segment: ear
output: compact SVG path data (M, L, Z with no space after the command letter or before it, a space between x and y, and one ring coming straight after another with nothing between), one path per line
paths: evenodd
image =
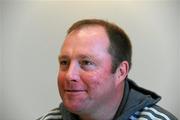
M122 61L118 67L116 71L116 76L118 83L124 81L128 74L129 70L129 63L126 61Z

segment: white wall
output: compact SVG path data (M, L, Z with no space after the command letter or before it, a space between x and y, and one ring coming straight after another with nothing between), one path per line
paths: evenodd
M71 24L77 20L84 18L100 18L114 22L120 25L128 34L132 41L133 47L133 65L130 76L133 79L139 84L160 94L163 98L160 104L180 118L179 108L180 106L180 95L178 91L180 76L179 77L180 66L179 62L180 58L179 51L179 33L180 29L179 18L180 2L168 0L164 1L149 1L144 2L140 1L128 2L86 2L65 2L61 1L57 2L35 2L22 1L20 2L5 2L1 4L3 11L2 18L4 30L3 31L4 38L1 46L4 54L0 53L0 57L3 57L3 65L0 60L0 66L4 66L3 73L3 81L0 81L0 86L3 90L3 103L1 102L0 110L3 114L0 119L5 120L31 120L40 116L44 113L58 105L60 101L56 83L56 78L58 67L57 57L63 40L67 29Z

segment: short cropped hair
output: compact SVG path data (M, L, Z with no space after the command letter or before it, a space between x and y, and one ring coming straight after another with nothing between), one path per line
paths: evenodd
M126 33L118 26L117 25L104 20L98 19L86 19L75 22L69 29L68 28L67 35L72 32L72 31L81 29L83 27L94 25L98 25L103 26L108 36L110 41L110 45L109 46L108 51L112 57L112 72L114 73L122 61L127 61L129 64L129 69L131 68L131 64L132 48L130 40Z

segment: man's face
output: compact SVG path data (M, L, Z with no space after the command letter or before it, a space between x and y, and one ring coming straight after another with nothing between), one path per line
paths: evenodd
M96 25L98 26L93 26L85 27L79 30L73 31L67 36L62 47L61 52L59 57L60 67L58 77L58 84L60 95L66 108L72 112L76 113L87 112L93 112L93 110L105 105L111 104L111 103L115 97L115 90L116 86L115 77L113 73L111 72L112 68L112 59L110 54L108 53L109 41L108 37L103 27Z

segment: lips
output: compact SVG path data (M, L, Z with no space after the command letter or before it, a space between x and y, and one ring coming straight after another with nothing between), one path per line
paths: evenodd
M86 90L67 90L69 89L65 90L67 92L86 92Z

